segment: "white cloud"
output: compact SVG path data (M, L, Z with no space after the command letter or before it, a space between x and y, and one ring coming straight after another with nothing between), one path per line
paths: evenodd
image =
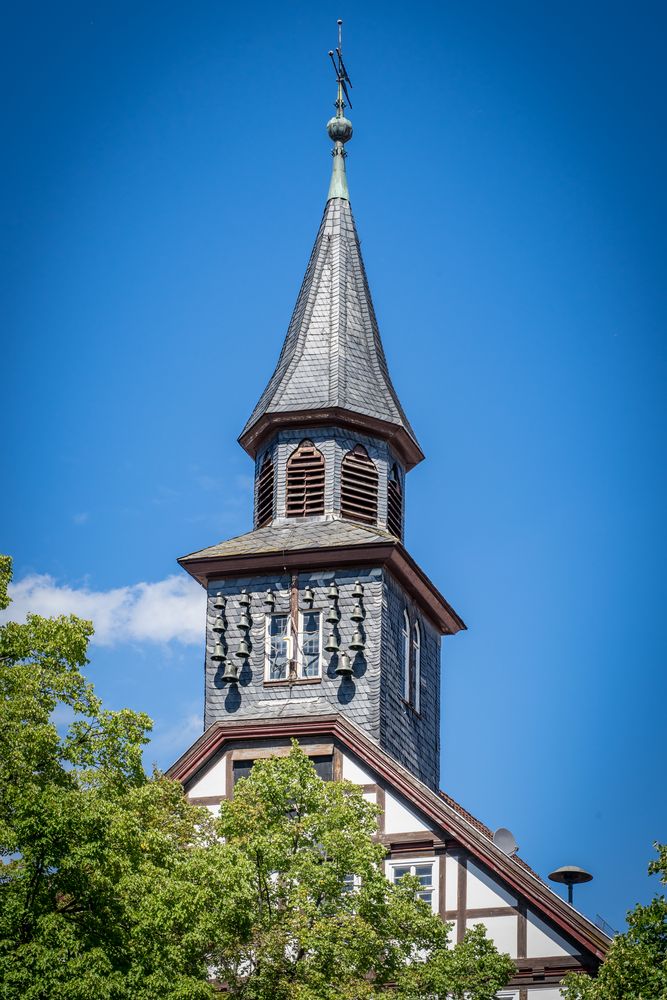
M0 622L8 620L23 621L28 612L46 616L73 614L93 621L96 633L92 641L105 646L111 646L126 642L139 642L201 644L204 640L205 612L205 590L189 577L173 575L154 583L141 583L105 591L94 591L85 586L75 587L58 583L52 576L32 574L9 586L12 602L7 610L0 613Z

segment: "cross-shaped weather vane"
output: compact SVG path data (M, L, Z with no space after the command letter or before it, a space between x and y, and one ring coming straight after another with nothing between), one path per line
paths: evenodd
M353 88L343 61L342 54L342 20L338 18L338 46L335 51L331 49L328 53L333 65L337 80L338 88L338 98L336 102L336 106L338 110L338 114L342 116L345 105L343 99L343 94L347 100L347 104L351 109L352 106L347 87Z

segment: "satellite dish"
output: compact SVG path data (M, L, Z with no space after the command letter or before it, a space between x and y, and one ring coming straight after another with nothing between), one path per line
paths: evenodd
M493 835L493 843L505 854L509 856L516 854L519 848L512 833L509 829L501 827L496 830Z

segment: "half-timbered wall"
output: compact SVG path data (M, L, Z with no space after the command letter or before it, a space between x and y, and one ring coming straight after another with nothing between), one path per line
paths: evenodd
M481 923L500 951L507 952L517 965L516 983L498 995L503 1000L556 1000L561 996L557 985L565 971L586 967L586 959L574 941L570 941L471 854L458 846L445 827L436 825L385 781L379 781L365 763L336 741L325 737L312 737L301 740L301 746L314 762L333 759L332 778L350 781L360 786L367 801L377 804L383 809L378 822L378 836L387 846L386 875L392 879L394 866L432 865L432 904L435 912L452 925L450 943L460 940L468 927ZM285 739L238 740L224 752L210 759L185 785L189 800L206 806L215 814L224 796L233 795L234 769L240 762L290 753L290 741Z

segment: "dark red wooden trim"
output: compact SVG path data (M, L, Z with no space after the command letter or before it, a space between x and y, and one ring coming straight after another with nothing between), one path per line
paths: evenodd
M458 860L457 903L457 942L462 942L466 928L467 894L467 860L465 855L459 855Z
M390 444L407 471L423 460L424 455L416 441L402 427L386 421L339 407L332 407L313 410L301 410L265 413L244 433L238 439L239 443L253 459L270 436L279 429L296 427L303 428L306 435L308 428L326 426L332 424L385 439Z

